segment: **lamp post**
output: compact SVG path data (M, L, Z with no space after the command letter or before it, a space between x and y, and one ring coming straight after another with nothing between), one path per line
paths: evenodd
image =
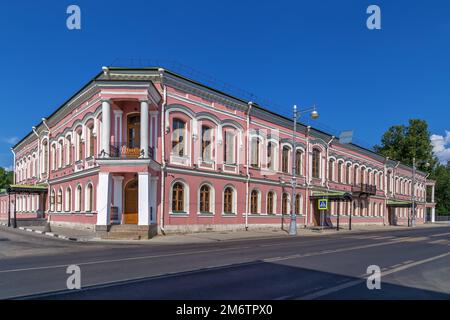
M296 104L293 107L293 119L292 144L293 149L292 152L292 182L291 180L292 185L291 206L291 213L289 231L289 235L293 236L297 235L296 210L296 189L297 185L296 176L296 154L295 145L296 147L295 139L296 127L298 119L302 113L311 112L310 115L311 119L316 120L319 116L315 105L312 107L299 111L298 112Z
M412 183L412 205L411 216L410 218L408 214L408 226L411 227L415 227L416 225L416 206L415 201L416 203L415 184L415 177L417 168L416 167L416 159L414 156L413 160ZM426 162L420 162L423 163L426 167L430 167L430 163Z

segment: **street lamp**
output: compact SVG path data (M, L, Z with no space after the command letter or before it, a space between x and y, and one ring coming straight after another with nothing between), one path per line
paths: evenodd
M413 164L412 183L412 202L411 219L408 214L408 226L411 227L415 227L416 223L416 208L415 201L416 203L415 189L415 185L416 165L416 160L414 156L413 160ZM427 169L430 165L430 162L420 162L420 164L424 164Z
M297 235L296 210L295 205L296 207L296 189L297 185L296 176L296 163L295 138L296 128L297 122L301 114L308 112L310 112L310 117L314 120L318 118L319 114L317 110L315 105L304 110L297 110L297 106L295 104L293 107L293 122L294 120L292 135L292 144L293 148L292 153L292 184L291 213L289 231L289 235L293 236Z

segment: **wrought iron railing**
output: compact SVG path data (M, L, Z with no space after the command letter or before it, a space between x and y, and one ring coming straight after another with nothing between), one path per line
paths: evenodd
M142 158L144 155L144 151L138 146L123 142L125 143L116 143L110 146L110 157L112 158L131 159ZM149 146L148 151L148 157L152 159L154 159L154 148Z
M364 184L360 184L352 186L352 192L355 193L365 194L372 195L376 195L377 189L378 188L374 185Z

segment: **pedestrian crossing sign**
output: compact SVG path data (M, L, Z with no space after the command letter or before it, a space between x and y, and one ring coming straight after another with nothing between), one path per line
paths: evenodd
M319 199L318 202L318 209L321 210L327 210L328 208L328 199Z

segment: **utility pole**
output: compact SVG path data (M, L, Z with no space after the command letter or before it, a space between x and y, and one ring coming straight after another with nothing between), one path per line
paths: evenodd
M295 104L293 107L293 118L294 124L293 122L292 141L292 193L291 198L292 196L291 203L292 203L291 208L291 217L289 231L289 235L293 236L297 235L296 210L295 208L296 204L296 186L297 188L296 175L295 146L296 146L295 139L296 128L297 120L297 107Z
M411 216L411 220L410 222L408 218L408 226L414 227L415 225L415 213L416 209L415 202L415 183L416 165L416 160L414 156L413 160L413 164L412 181L412 205Z

